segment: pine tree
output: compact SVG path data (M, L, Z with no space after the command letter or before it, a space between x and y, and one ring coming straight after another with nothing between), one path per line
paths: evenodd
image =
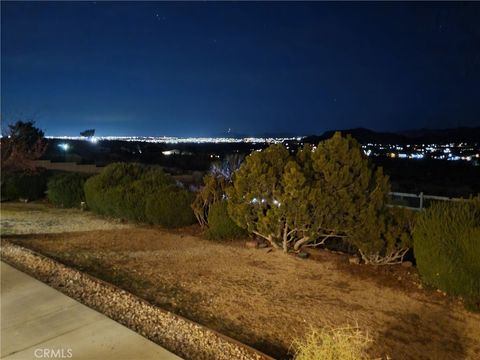
M404 219L395 217L387 207L389 183L381 168L375 169L363 152L358 142L349 136L343 137L338 131L332 138L320 143L317 148L307 145L298 151L295 157L291 157L287 149L281 145L273 145L261 152L256 152L249 156L235 174L232 186L227 190L230 215L237 224L251 232L266 239L274 246L287 251L292 248L297 251L303 246L317 246L325 244L330 239L342 239L357 248L366 263L382 264L401 261L409 247L411 242Z

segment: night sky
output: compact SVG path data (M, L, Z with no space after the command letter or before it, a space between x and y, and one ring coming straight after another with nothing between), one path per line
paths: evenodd
M440 128L463 126L480 126L480 3L212 3L111 3L111 2L48 3L2 2L1 47L2 123L32 117L48 135L75 135L87 128L97 128L97 135L147 135L208 136L224 134L230 127L233 133L253 135L266 133L319 134L326 130L365 127L381 131L396 131L423 127Z

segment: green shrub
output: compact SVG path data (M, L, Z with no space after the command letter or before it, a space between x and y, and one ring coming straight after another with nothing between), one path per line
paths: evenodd
M358 250L362 258L366 264L381 265L401 263L404 257L411 248L413 243L412 234L416 216L416 212L408 209L398 208L385 208L382 213L378 213L367 220L362 228L357 231L351 238L350 241Z
M114 217L123 218L135 221L146 221L147 219L145 214L146 200L150 194L169 187L174 187L175 183L173 179L159 168L145 166L133 163L115 163L109 165L99 174L87 180L84 187L86 200L88 207L97 213Z
M372 341L367 333L362 332L357 326L347 325L343 327L328 327L318 330L313 330L305 336L294 340L292 346L295 351L294 360L365 360L369 359L367 352L368 347L370 346Z
M446 202L439 202L434 204L418 217L414 230L414 253L419 271L425 283L454 295L462 295L470 305L475 304L480 311L480 197L467 201L450 203Z
M184 189L169 187L155 193L147 197L146 206L146 217L149 222L169 228L173 228L190 225L195 222L195 217L190 206L194 199L194 195L190 192Z
M340 133L336 133L332 138L319 143L316 149L308 144L298 150L296 156L292 156L287 148L281 144L272 145L260 152L255 152L248 156L234 175L232 185L227 188L228 204L228 212L235 223L269 242L273 247L282 248L286 252L292 249L298 252L302 246L323 246L335 239L342 239L358 247L354 240L367 250L371 262L387 262L391 259L390 254L382 256L386 246L382 241L372 244L364 244L370 240L369 236L361 238L356 235L370 224L376 226L375 220L385 212L389 189L389 181L381 169L373 166L357 141L350 136L343 137Z
M32 174L17 172L6 172L2 174L2 186L1 190L2 194L2 200L18 200L21 198L30 200L30 201L39 199L44 197L45 195L47 180L47 172L39 169L36 173Z
M208 237L215 240L220 239L231 239L243 237L247 235L246 231L235 224L228 214L226 201L219 201L212 204L208 213Z
M58 174L51 177L48 182L48 200L55 205L68 208L80 206L81 202L85 201L84 186L85 180L88 176L78 173L69 173L65 174Z

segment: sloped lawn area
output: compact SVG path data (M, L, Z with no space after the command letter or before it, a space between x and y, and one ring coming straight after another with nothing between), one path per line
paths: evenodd
M458 301L431 290L419 288L418 276L413 268L393 267L372 267L361 265L349 265L347 257L324 251L317 252L318 261L304 260L266 249L246 249L241 241L221 243L201 239L196 228L167 231L154 227L144 226L115 228L116 224L106 225L107 230L95 229L79 232L48 233L48 222L41 228L45 234L9 235L8 240L30 248L124 288L162 307L228 335L278 358L286 358L293 336L303 336L312 327L358 323L361 328L368 331L375 340L371 349L372 357L389 356L394 359L480 359L480 315L466 312ZM25 222L29 215L25 208L7 209L11 205L2 204L2 226L5 220L12 224L8 233L15 234L15 217ZM76 221L91 214L70 210L70 217ZM62 210L48 209L52 221Z

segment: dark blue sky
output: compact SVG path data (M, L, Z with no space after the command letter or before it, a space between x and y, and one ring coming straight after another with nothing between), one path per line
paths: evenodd
M480 3L237 3L138 3L48 2L2 2L2 65L2 122L10 122L21 117L34 118L48 135L77 134L85 128L96 127L98 135L216 135L231 127L233 132L251 134L288 132L298 134L320 133L330 129L361 127L390 131L424 127L480 126Z

